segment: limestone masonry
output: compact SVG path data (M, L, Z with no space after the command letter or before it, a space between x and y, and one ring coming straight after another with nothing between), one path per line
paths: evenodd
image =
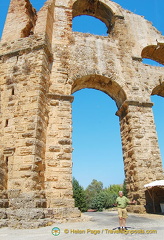
M142 58L150 58L164 65L164 36L147 21L142 17L123 9L117 4L108 0L48 0L38 13L28 0L11 0L9 9L0 45L0 88L1 92L0 131L0 209L1 226L20 227L40 227L55 221L80 219L81 212L74 206L72 187L72 104L73 98L72 93L84 88L94 88L104 92L114 99L118 109L117 114L120 120L120 125L125 173L129 198L137 198L137 205L129 207L132 212L144 212L146 202L144 184L164 178L157 136L152 109L151 95L158 95L164 97L164 68L151 66L142 63ZM108 29L108 36L97 36L72 31L72 18L83 14L94 16L104 22Z

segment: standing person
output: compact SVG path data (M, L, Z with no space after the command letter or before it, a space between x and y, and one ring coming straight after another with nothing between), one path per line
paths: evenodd
M118 210L119 223L120 227L117 229L122 230L120 229L125 230L127 230L126 223L126 218L128 217L127 214L127 210L126 208L128 204L132 204L136 203L135 199L134 201L130 201L127 197L123 196L123 192L121 191L119 191L118 195L119 193L119 195L116 200L116 202Z

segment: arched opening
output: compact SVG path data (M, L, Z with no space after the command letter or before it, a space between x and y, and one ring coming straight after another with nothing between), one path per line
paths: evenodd
M160 151L161 154L163 167L164 167L164 148L163 150L164 142L164 115L163 111L164 107L164 98L160 96L156 95L152 95L154 96L151 96L151 101L154 103L153 110L155 122L157 134L158 136L158 140ZM164 90L163 93L164 95Z
M82 89L73 93L75 98L73 104L73 149L74 147L73 156L73 176L78 179L80 183L83 187L87 187L88 183L89 185L93 179L103 182L105 188L112 184L122 184L124 179L124 171L122 153L121 140L119 126L119 118L114 114L117 110L116 104L114 102L109 96L100 91L94 89L90 89Z
M143 58L142 61L142 63L153 66L159 67L163 67L163 65L159 63L158 62L151 59Z
M74 18L73 17L72 26L72 30L76 32L88 33L96 35L108 36L107 29L106 25L101 21L98 19L94 17L85 15L80 15L82 16L78 16Z
M100 20L105 24L107 28L107 32L110 33L114 26L114 15L112 11L108 6L104 4L99 1L90 0L92 1L85 0L81 1L82 0L77 0L73 5L73 14L72 12L73 18L74 18L78 16L85 15L91 16L96 18Z
M154 104L153 109L154 116L156 127L157 132L158 136L158 140L161 154L163 166L164 168L164 151L163 147L164 143L164 124L163 126L164 118L164 114L163 110L164 106L164 82L162 83L153 89L152 93L151 100Z
M72 93L73 93L84 88L90 88L99 90L105 93L111 97L115 101L118 108L121 106L126 99L126 95L125 93L119 84L115 81L108 77L99 75L91 74L93 75L87 75L76 79L72 87Z
M159 63L160 64L164 65L164 43L161 43L157 42L157 45L150 45L144 48L141 53L142 58L149 59L153 60Z

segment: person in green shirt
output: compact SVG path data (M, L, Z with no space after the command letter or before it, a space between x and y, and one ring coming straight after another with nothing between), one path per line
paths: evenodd
M117 207L118 209L119 225L120 225L119 229L127 230L126 224L127 212L126 208L128 204L134 204L136 203L135 199L134 201L130 201L127 197L123 196L123 192L121 191L119 191L119 195L116 200Z

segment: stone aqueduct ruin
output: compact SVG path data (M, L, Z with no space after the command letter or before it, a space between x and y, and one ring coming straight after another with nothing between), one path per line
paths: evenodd
M2 225L31 227L45 225L49 220L78 218L81 212L75 207L72 195L72 125L71 104L73 100L72 93L84 88L93 88L104 92L114 99L118 108L117 115L120 120L124 165L128 193L129 197L137 199L137 205L131 207L131 211L140 212L145 212L145 191L143 185L154 180L163 179L163 175L161 159L152 109L153 104L150 99L151 95L158 95L164 97L164 68L150 66L142 63L142 58L150 58L164 65L164 38L156 28L149 22L142 17L123 9L117 4L108 0L48 0L38 13L27 0L11 0L6 22L0 44L0 77L1 103L0 122L1 126L0 171L0 216ZM80 15L89 15L94 16L106 24L109 35L105 37L75 32L72 31L72 18Z

